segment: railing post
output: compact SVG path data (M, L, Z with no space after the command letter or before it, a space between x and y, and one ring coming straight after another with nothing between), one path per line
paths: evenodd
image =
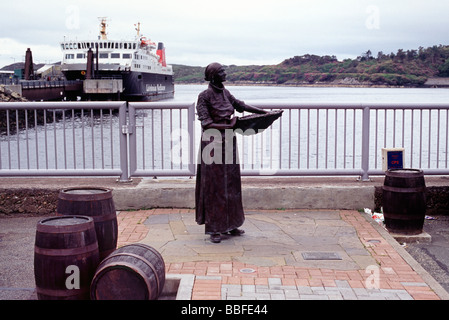
M363 108L362 131L362 173L361 180L364 181L370 181L369 174L368 176L369 164L369 160L370 130L370 107L366 106Z
M193 177L196 174L195 169L195 116L195 103L193 103L188 109L188 124L189 140L190 138L189 145L190 152L189 155L189 162L188 167Z
M128 166L128 135L127 130L123 130L127 127L127 116L126 118L127 110L127 103L125 102L119 107L119 128L120 140L119 138L120 144L120 167L122 172L118 182L131 182L129 175Z

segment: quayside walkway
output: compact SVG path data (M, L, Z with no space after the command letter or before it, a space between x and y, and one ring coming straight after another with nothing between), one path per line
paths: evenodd
M204 233L204 226L197 225L194 220L194 211L186 209L153 209L134 211L120 212L118 216L119 224L119 246L140 241L155 248L163 255L168 274L178 274L191 275L190 286L184 287L182 299L203 300L256 300L301 299L320 300L395 300L448 299L449 295L385 230L365 214L352 210L265 210L247 211L244 227L246 234L236 237L227 236L220 244L212 244Z
M373 203L375 187L383 184L381 179L368 182L340 179L299 179L280 182L276 180L244 178L243 186L246 220L242 228L247 232L241 237L226 236L219 245L211 243L202 226L196 225L193 207L158 208L155 198L160 202L172 200L181 203L188 202L194 188L194 179L178 181L162 180L136 180L129 184L118 184L111 179L95 179L41 178L30 179L0 178L2 189L21 194L26 191L38 193L38 191L53 192L65 187L88 186L111 187L118 204L119 246L139 242L147 244L160 251L165 261L167 275L182 278L177 296L178 300L229 300L246 299L274 300L279 299L310 300L422 300L449 300L449 295L435 279L382 227L361 210L364 203L354 205L357 209L349 207L351 196L354 202L364 198L360 188L371 188L370 203ZM37 221L43 218L42 214L19 214L0 215L0 300L23 300L35 298L33 262L34 239ZM272 193L272 209L255 207L256 199ZM290 208L286 206L295 196L309 203L299 208ZM136 204L139 198L153 203L153 209L143 209L142 203ZM345 198L341 208L331 201L339 198ZM327 199L330 208L326 208L317 199ZM444 185L445 179L433 183ZM284 198L283 204L274 202Z

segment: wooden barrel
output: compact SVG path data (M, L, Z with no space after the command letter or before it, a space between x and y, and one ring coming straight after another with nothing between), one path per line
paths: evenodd
M386 229L391 232L408 235L412 235L421 233L423 227L426 209L426 197L425 193L426 189L423 171L416 169L391 169L386 172L383 188L383 210Z
M93 218L97 235L100 257L101 260L111 253L117 248L118 230L117 217L112 195L112 190L104 188L90 187L80 187L76 188L69 188L60 190L58 198L57 211L58 215L78 215L89 216Z
M101 263L97 269L91 284L91 300L156 300L161 293L165 283L165 264L163 259L159 252L153 248L147 245L137 243L122 247L116 250L104 260Z
M98 246L93 219L85 216L60 216L58 217L47 218L38 222L36 232L34 258L34 269L37 297L41 300L80 300L89 299L90 283L100 262Z

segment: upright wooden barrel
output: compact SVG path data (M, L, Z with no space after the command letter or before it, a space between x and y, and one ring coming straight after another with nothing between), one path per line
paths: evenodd
M91 300L156 300L161 293L165 283L165 264L163 259L159 252L152 247L138 243L125 246L118 249L101 262L94 276L91 286Z
M76 188L68 188L60 190L58 198L57 213L61 215L78 215L89 216L93 218L97 235L100 257L101 260L114 251L117 247L118 231L118 226L116 212L111 190L106 188L88 187L80 187Z
M414 169L391 169L386 172L383 188L383 210L386 229L391 232L408 235L418 234L422 232L425 217L426 207L426 197L425 193L426 189L424 175L422 170Z
M36 233L34 257L34 269L36 288L38 299L43 300L80 300L89 299L90 285L91 281L100 262L96 234L93 219L85 216L62 216L43 219L37 223Z

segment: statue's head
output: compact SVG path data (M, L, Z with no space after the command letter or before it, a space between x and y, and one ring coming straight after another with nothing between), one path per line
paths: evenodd
M206 67L205 74L205 80L207 81L218 82L222 82L226 81L226 74L223 67L220 63L215 62L210 64Z

